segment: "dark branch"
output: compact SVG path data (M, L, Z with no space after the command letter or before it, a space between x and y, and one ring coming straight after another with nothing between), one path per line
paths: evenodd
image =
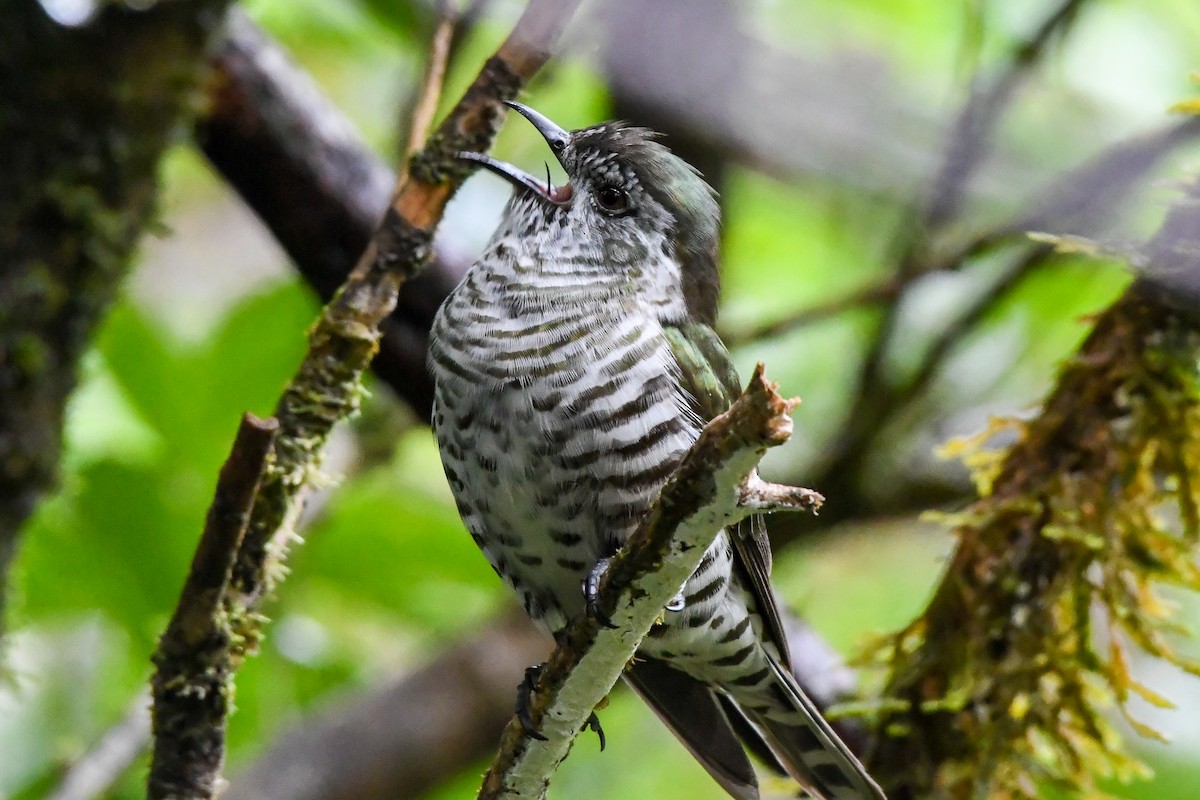
M157 670L152 680L154 748L148 783L149 799L211 798L216 792L224 759L224 735L229 703L229 682L236 667L232 653L234 632L223 610L226 589L271 450L278 426L274 419L260 420L247 413L243 418L229 456L221 470L212 504L178 604L153 657Z

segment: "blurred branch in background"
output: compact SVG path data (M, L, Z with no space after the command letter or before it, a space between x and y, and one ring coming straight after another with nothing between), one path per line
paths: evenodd
M517 677L529 665L544 660L548 641L520 612L497 619L408 674L317 710L280 735L262 756L233 776L222 798L230 800L415 800L494 753L503 729L512 717ZM853 673L844 666L838 654L805 623L786 613L784 619L797 677L822 710L850 696L855 688ZM834 723L840 735L858 752L865 752L865 728L849 717Z
M974 77L968 99L954 123L938 170L930 186L924 207L915 224L906 223L897 240L910 243L899 263L898 271L903 276L921 267L917 261L924 238L938 231L961 215L965 191L972 177L988 156L998 123L1022 84L1043 60L1053 39L1065 37L1086 0L1064 0L1046 18L1031 37L1014 48L1006 65L990 80L979 74Z
M658 129L684 134L691 153L701 147L776 178L824 177L867 194L906 198L939 167L942 159L931 144L942 138L937 110L894 80L881 64L849 49L819 58L785 50L738 25L740 14L730 3L706 2L695 6L676 0L648 5L629 0L604 5L609 35L603 60L606 79L619 107L645 111ZM966 189L986 196L1015 200L1032 168L1006 156L985 164L984 178Z
M112 786L125 774L148 748L151 742L151 725L149 712L150 692L146 690L137 694L123 717L107 731L99 741L71 765L55 789L47 795L46 800L90 800L108 796Z
M482 633L467 637L413 672L311 715L278 738L261 757L232 778L223 800L414 800L494 752L501 732L513 713L517 677L529 665L545 658L546 640L522 615L512 615L487 626Z
M1089 793L1097 792L1097 775L1129 779L1141 768L1126 752L1104 710L1114 699L1124 711L1130 696L1167 702L1129 675L1127 642L1200 676L1200 664L1182 657L1168 639L1173 615L1157 597L1157 587L1170 584L1200 591L1196 544L1200 533L1200 305L1200 182L1192 182L1144 251L1142 275L1120 300L1097 318L1093 331L1064 370L1037 418L1018 425L1019 441L1005 453L979 454L982 440L959 447L975 466L981 497L970 509L950 517L960 544L926 611L877 651L890 670L882 701L876 767L898 797L925 797L936 788L953 797L1002 795L1035 800L1046 783ZM1134 729L1147 736L1153 732L1131 719Z
M1050 13L1031 38L1015 47L1007 64L990 83L977 74L970 95L958 116L917 213L904 215L892 241L895 252L887 255L895 263L888 281L894 281L895 292L891 302L883 307L873 338L859 367L856 392L843 429L828 456L824 473L841 481L857 482L876 437L893 417L895 401L908 391L897 388L885 362L896 344L901 309L911 288L928 269L926 250L947 225L961 217L968 185L988 154L997 123L1014 98L1018 87L1042 58L1053 35L1074 20L1082 4L1079 0L1065 0ZM1025 267L1014 270L1014 280L1037 264L1036 258ZM926 369L931 377L940 357L935 352Z
M0 313L0 631L4 625L10 561L16 551L18 531L41 497L55 484L60 456L64 405L76 382L78 363L96 326L113 302L132 251L156 209L158 166L176 124L188 113L192 90L199 79L205 43L227 2L198 0L137 11L118 5L104 5L86 25L68 26L52 18L39 2L20 3L7 11L0 35L0 142L5 154L0 163L0 297L4 305Z
M1160 130L1139 135L1113 145L1078 166L1048 180L1019 204L1020 211L1009 219L972 235L966 243L937 247L929 253L928 272L962 270L973 261L1007 243L1024 240L1030 231L1103 238L1115 221L1129 213L1131 201L1161 161L1178 148L1200 138L1200 118L1189 116ZM732 347L776 337L855 309L896 302L904 283L892 277L879 283L868 285L826 302L798 310L794 315L769 321L751 329L726 331L722 336Z

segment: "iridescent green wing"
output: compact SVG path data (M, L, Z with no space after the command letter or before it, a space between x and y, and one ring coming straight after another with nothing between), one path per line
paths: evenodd
M741 392L741 383L725 345L711 327L702 323L685 323L677 325L663 328L679 368L682 384L694 401L694 410L706 422L727 410ZM736 563L744 574L772 638L776 642L785 663L791 664L779 613L770 586L771 552L766 530L761 517L756 516L734 528L730 533Z

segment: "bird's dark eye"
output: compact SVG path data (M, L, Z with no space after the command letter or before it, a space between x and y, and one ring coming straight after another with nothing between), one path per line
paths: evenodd
M629 194L618 186L608 185L600 188L596 194L597 205L604 211L612 215L619 215L627 213L631 207Z

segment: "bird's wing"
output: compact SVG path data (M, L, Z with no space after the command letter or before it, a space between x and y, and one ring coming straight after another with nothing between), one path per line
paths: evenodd
M692 398L695 412L706 422L727 410L741 392L740 380L725 345L711 327L702 323L690 322L666 327L664 331L679 369L682 385ZM785 665L790 665L790 657L780 615L769 582L772 560L769 540L761 517L754 517L729 532L736 563L746 577L771 639L776 644Z
M631 662L624 675L626 681L714 778L731 796L740 800L758 800L759 794L755 773L716 692L702 683L656 659L639 657ZM755 750L769 751L760 734L739 718L756 740Z

